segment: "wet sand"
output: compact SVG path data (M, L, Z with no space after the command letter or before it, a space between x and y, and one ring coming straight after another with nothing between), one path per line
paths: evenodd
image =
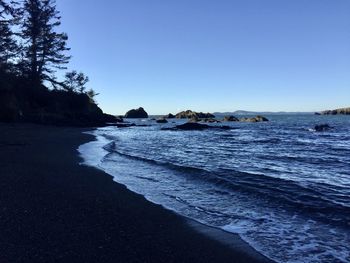
M79 145L94 139L91 135L83 134L84 129L51 127L27 124L0 124L0 262L266 262L267 260L241 241L237 236L215 230L187 220L170 211L149 202L143 197L128 190L123 186L113 181L111 176L94 168L79 165L80 160L77 149Z

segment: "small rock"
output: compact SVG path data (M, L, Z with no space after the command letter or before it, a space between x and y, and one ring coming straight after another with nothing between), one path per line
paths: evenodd
M323 132L328 131L334 128L327 124L319 124L321 125L316 125L314 128L315 131L318 132Z
M161 119L157 119L156 122L159 123L168 123L168 121L164 118L159 118Z

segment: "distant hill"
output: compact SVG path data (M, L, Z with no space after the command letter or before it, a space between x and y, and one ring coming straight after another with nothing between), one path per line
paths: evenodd
M229 115L290 115L307 114L314 114L311 112L282 112L284 111L278 112L264 112L254 111L236 110L238 111L230 112L218 112L212 113L216 116Z

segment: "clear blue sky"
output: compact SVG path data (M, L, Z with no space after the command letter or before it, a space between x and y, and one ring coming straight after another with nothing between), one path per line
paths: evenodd
M91 79L90 86L100 93L97 99L104 112L123 115L129 109L142 106L151 114L163 114L188 109L199 111L231 111L239 109L249 110L294 111L311 111L350 106L350 0L99 0L56 0L62 15L62 29L69 34L69 44L73 58L69 67L85 72Z

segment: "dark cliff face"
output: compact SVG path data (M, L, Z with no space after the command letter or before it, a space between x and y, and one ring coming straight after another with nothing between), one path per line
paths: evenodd
M350 107L346 108L341 108L333 110L327 110L320 113L322 115L350 115Z
M137 109L133 109L127 112L124 117L127 118L148 118L148 113L141 107Z

